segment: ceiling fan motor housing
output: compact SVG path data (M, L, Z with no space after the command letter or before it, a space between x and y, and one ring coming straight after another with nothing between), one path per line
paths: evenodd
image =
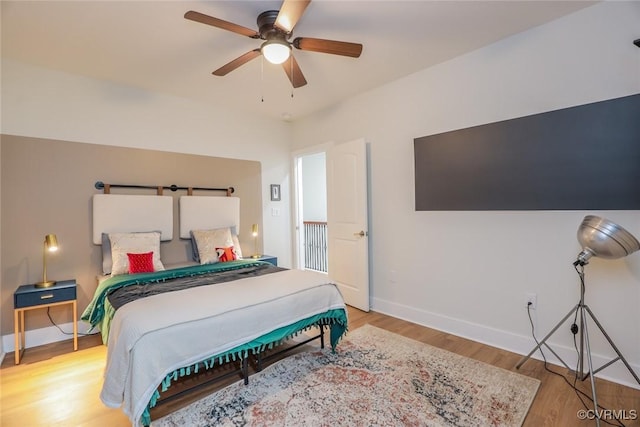
M277 39L285 41L290 37L290 34L288 35L283 31L274 26L279 13L279 11L275 10L270 10L261 13L258 17L257 20L258 29L261 39L266 40L270 40Z

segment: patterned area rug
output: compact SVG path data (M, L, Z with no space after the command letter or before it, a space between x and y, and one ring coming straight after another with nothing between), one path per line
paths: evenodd
M366 324L349 334L339 345L335 354L328 350L296 354L282 360L251 376L248 387L238 382L152 423L152 427L190 426L521 426L539 386L538 380L467 358Z

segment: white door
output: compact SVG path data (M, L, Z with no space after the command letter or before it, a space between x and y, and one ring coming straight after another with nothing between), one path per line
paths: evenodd
M344 297L347 304L365 311L369 311L369 277L368 254L368 208L366 143L363 139L335 145L328 149L326 161L327 175L327 225L328 247L328 273L331 280L337 284Z

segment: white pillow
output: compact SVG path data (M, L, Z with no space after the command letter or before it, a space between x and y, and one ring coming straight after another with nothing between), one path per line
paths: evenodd
M230 228L226 228L222 228L207 230L192 230L191 233L194 240L195 240L201 264L211 264L219 262L216 248L223 248L234 247L234 253L235 251L234 243Z
M111 251L113 263L111 271L112 276L129 273L129 261L127 253L140 253L153 252L153 263L155 271L160 271L165 269L160 259L160 232L147 232L145 233L110 233L109 238L111 245Z
M239 240L236 229L236 226L229 226L233 242L234 251L238 259L242 258L243 256ZM192 259L196 262L200 263L199 253L197 243L195 239L192 231L190 231L191 239L190 237Z

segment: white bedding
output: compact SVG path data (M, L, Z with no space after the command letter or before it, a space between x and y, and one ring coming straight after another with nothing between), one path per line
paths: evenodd
M158 295L126 304L117 311L111 324L106 367L101 399L109 407L122 407L134 425L139 425L141 416L155 390L167 374L179 368L229 350L279 328L332 309L345 308L344 301L336 286L329 283L325 274L299 270L287 270L266 275Z

